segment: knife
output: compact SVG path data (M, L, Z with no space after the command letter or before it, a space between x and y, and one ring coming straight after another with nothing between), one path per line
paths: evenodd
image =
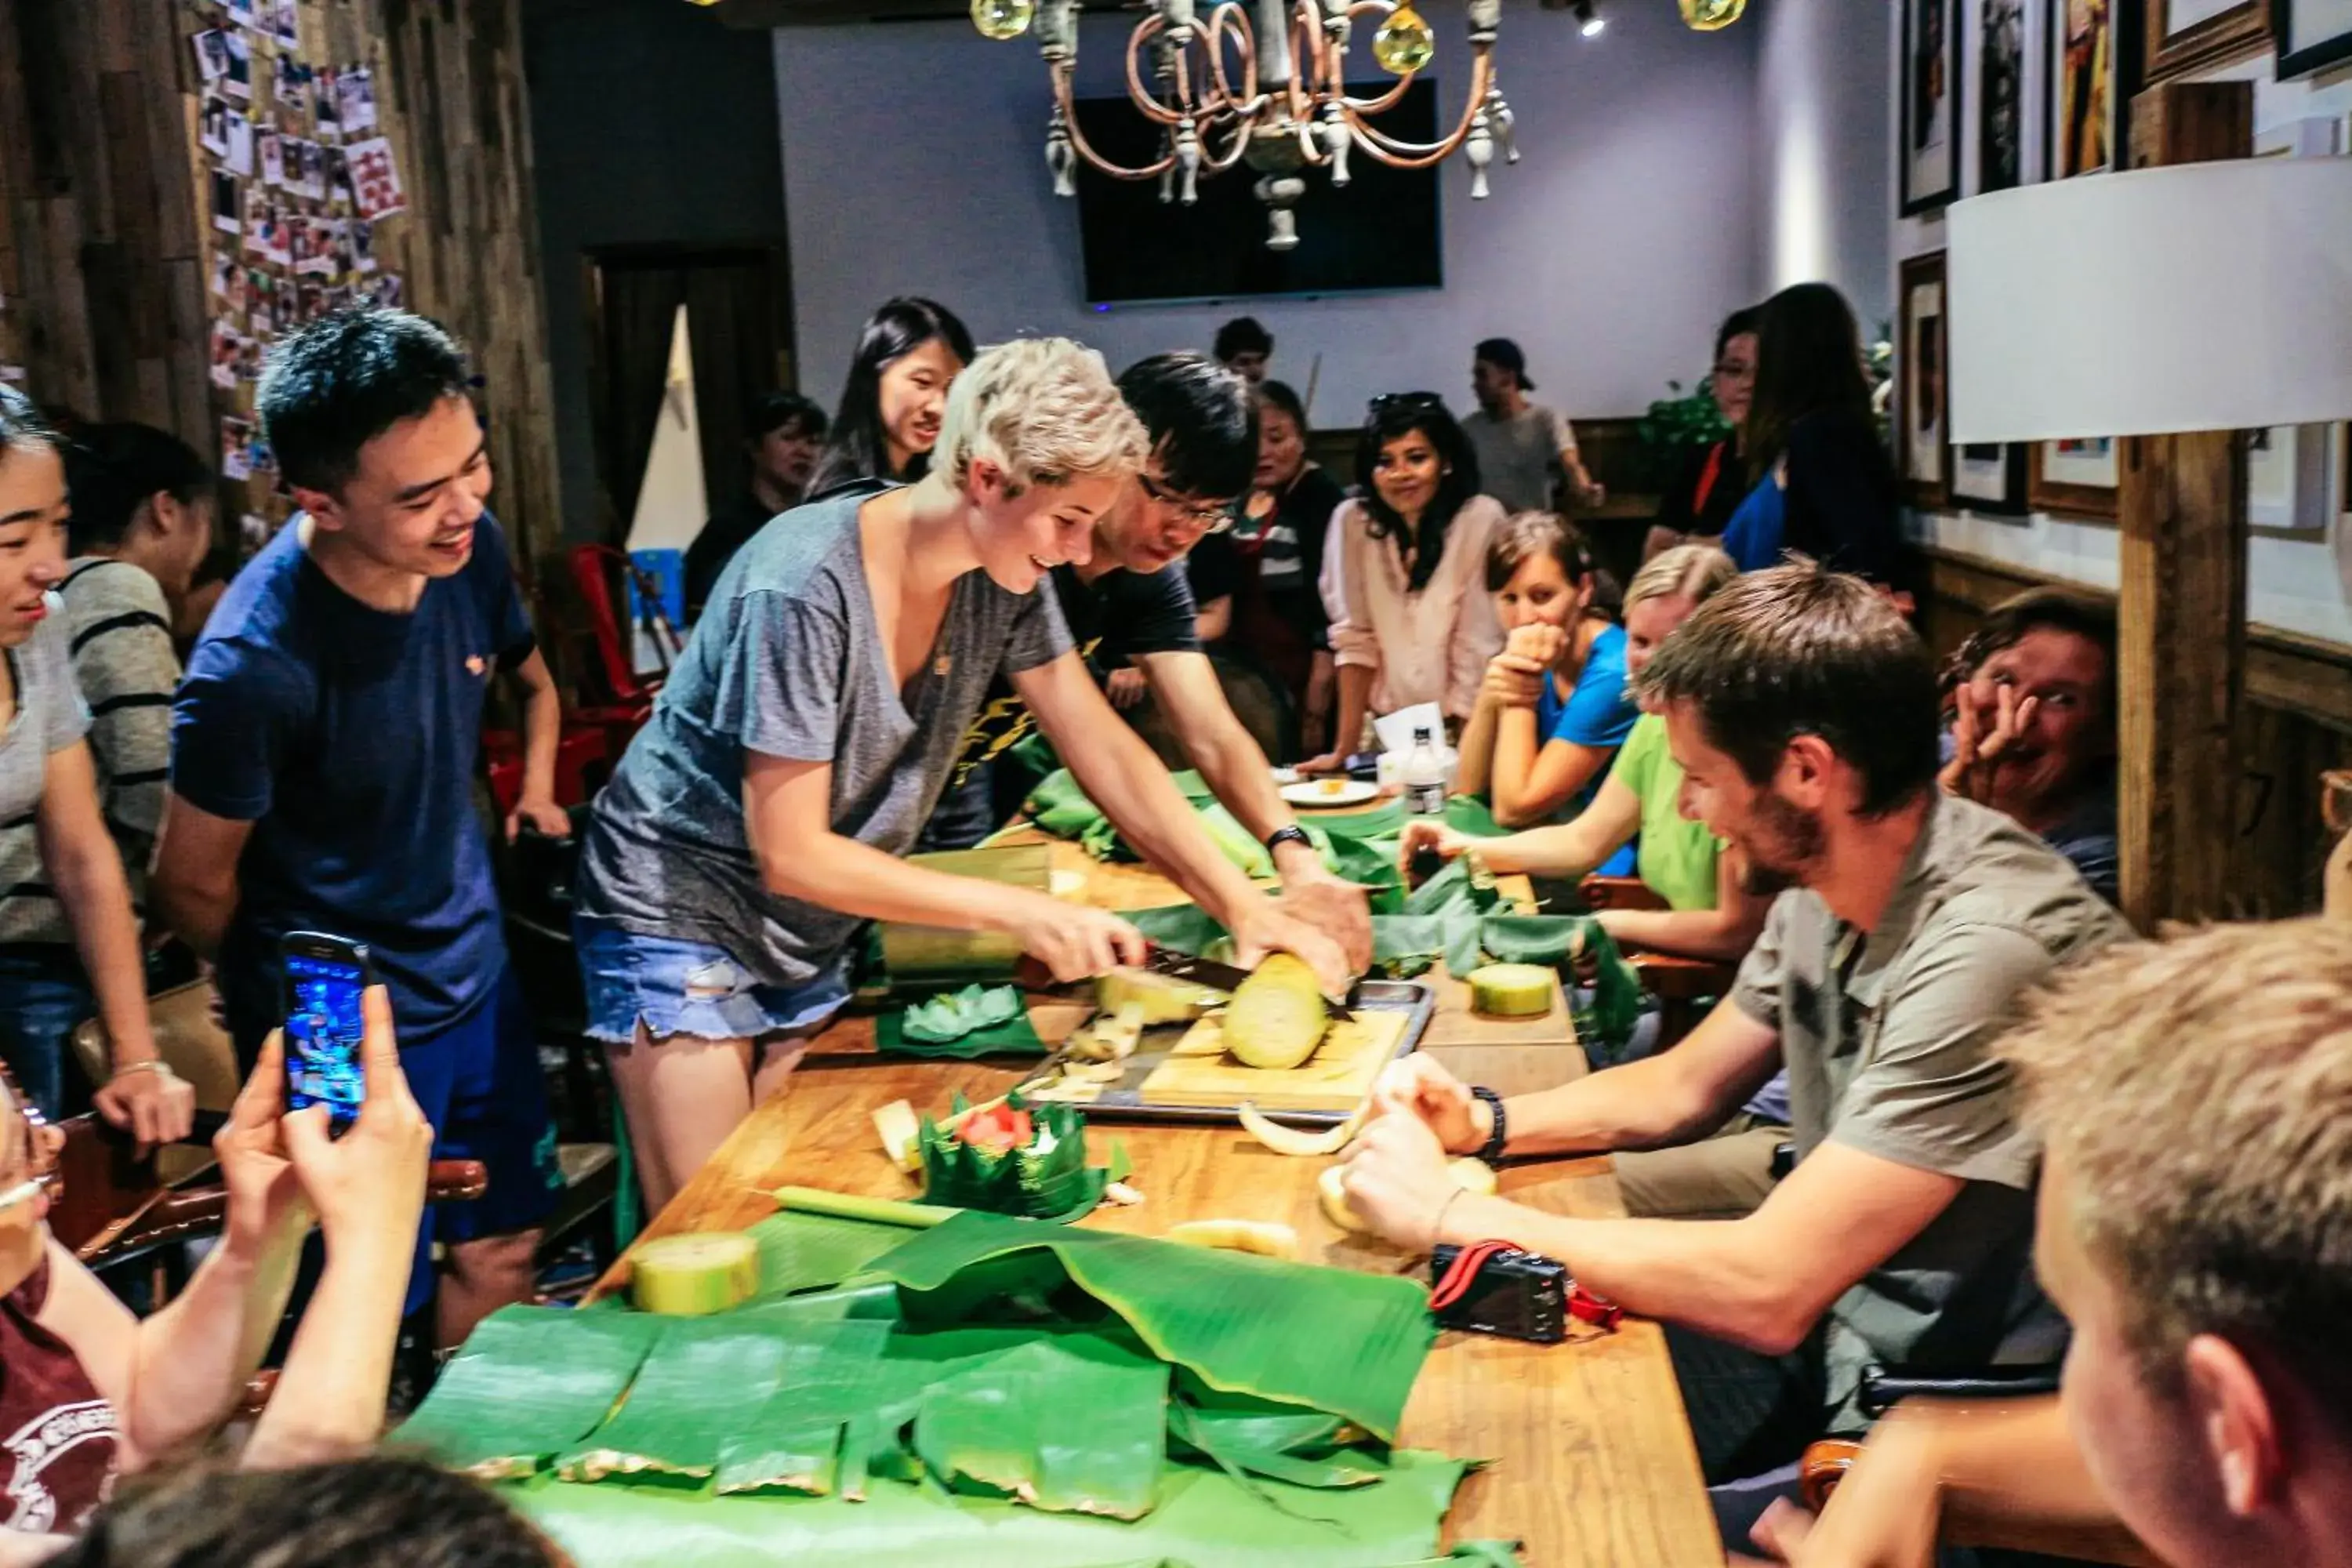
M1201 958L1154 944L1151 948L1145 967L1154 973L1186 981L1231 994L1252 973L1237 966ZM1332 1018L1353 1020L1353 1011L1343 1003L1326 997L1326 1005Z

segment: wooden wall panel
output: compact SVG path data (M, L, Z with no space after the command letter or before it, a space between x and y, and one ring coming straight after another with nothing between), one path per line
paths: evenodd
M251 389L218 390L208 382L211 247L239 243L211 229L208 158L195 143L201 87L190 39L223 14L183 0L0 0L0 363L25 365L35 395L89 418L135 418L171 429L217 459L222 415L247 413ZM478 373L499 485L494 500L525 568L562 536L534 216L530 143L517 0L301 0L302 54L314 63L373 69L383 134L394 147L408 210L376 227L379 266L404 280L408 306L442 322L467 344ZM225 484L225 527L247 510L281 518L285 504L256 485ZM268 102L268 78L256 58L255 109Z

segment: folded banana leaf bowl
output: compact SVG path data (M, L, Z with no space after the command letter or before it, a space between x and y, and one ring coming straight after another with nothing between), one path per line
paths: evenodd
M510 1308L484 1322L393 1443L494 1483L585 1568L614 1565L1008 1563L1024 1568L1103 1568L1140 1563L1376 1568L1437 1561L1440 1525L1465 1467L1459 1459L1392 1447L1405 1402L1433 1339L1425 1290L1417 1282L989 1214L785 1189L781 1211L751 1230L757 1275L740 1306L692 1317L636 1310L615 1300L580 1310ZM1507 1552L1464 1549L1481 1562L1507 1562Z

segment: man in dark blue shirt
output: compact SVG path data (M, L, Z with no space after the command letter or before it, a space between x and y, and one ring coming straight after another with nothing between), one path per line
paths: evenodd
M329 317L280 342L260 388L258 410L302 512L239 574L212 615L175 703L171 794L159 840L152 899L161 920L216 963L232 1035L248 1063L284 1011L278 942L290 930L317 930L366 943L391 994L410 1086L436 1132L436 1156L484 1161L490 1179L485 1198L428 1217L408 1294L412 1311L432 1294L431 1238L449 1243L449 1277L439 1294L441 1342L458 1343L482 1314L530 1293L536 1232L562 1185L530 1021L508 964L487 848L471 795L484 701L493 674L514 673L527 689L523 800L507 829L568 830L551 792L559 700L517 594L501 533L485 509L490 467L457 346L434 325L398 311L368 309Z

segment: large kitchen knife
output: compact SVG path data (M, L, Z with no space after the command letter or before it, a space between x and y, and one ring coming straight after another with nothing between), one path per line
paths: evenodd
M1191 955L1155 944L1151 948L1145 966L1154 973L1183 980L1231 994L1252 972L1234 965ZM1326 1005L1332 1017L1351 1021L1354 1016L1349 1005L1326 996Z

